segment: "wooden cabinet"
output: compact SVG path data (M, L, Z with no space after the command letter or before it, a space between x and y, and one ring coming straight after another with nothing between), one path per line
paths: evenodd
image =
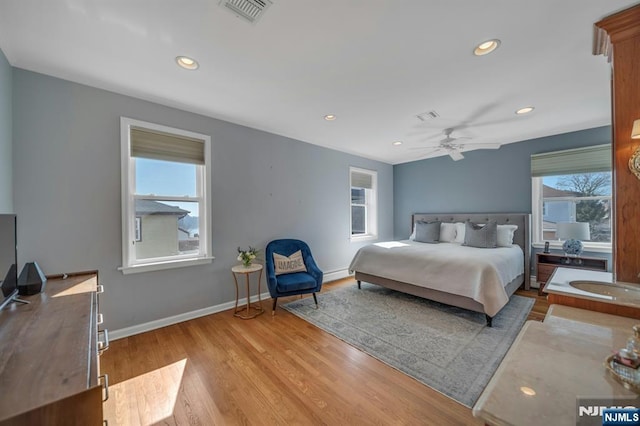
M536 280L539 284L538 294L542 296L544 286L557 267L561 267L581 269L586 269L602 271L607 271L608 267L608 262L606 258L584 257L569 257L563 254L541 253L536 253L537 266L536 273Z
M103 425L102 403L107 390L99 376L99 348L103 348L109 342L101 342L103 334L98 332L98 295L97 274L93 273L47 280L44 293L31 296L22 296L29 304L13 303L0 311L0 425L76 425L80 426Z

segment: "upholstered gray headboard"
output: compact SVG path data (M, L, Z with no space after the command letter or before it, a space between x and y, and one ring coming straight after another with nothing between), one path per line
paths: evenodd
M413 225L415 221L440 221L449 223L462 222L469 220L475 223L485 223L490 220L494 220L499 224L514 224L519 227L514 234L514 243L520 246L523 250L524 254L525 276L525 283L528 285L530 277L530 258L531 254L530 233L530 214L526 213L430 213L416 213L412 215L411 226L411 230L413 230Z

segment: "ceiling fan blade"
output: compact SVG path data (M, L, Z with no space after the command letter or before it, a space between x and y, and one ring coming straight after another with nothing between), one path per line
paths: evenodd
M479 149L499 149L501 146L501 144L495 143L472 143L470 144L466 144L462 147L461 148L462 151L469 151Z
M464 159L464 157L461 152L460 152L456 150L450 150L448 154L453 160L454 161L458 161Z

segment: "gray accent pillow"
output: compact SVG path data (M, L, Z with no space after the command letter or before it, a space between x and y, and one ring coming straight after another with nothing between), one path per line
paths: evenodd
M483 248L497 248L497 221L489 221L483 226L475 224L470 221L466 221L465 226L465 233L463 245L472 247Z
M441 225L441 221L428 222L418 221L416 224L416 231L415 240L416 242L431 243L439 243Z

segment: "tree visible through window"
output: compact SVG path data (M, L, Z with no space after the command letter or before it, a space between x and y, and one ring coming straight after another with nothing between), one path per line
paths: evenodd
M543 211L543 240L556 240L556 224L560 222L585 222L589 223L591 237L590 241L611 243L611 172L598 172L553 176L546 176L542 179Z
M586 249L609 250L611 246L612 193L611 144L603 144L565 150L532 154L531 159L532 193L532 230L533 242L539 244L547 241L557 248L562 245L556 234L557 223L574 222L589 223L590 239L584 242Z

